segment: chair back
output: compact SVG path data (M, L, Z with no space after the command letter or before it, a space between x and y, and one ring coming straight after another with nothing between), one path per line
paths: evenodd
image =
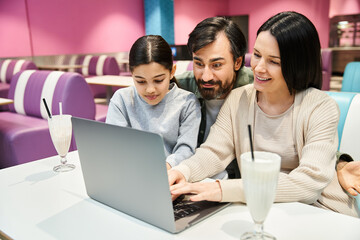
M338 126L339 144L339 151L350 154L354 158L352 159L360 160L360 148L356 144L360 135L360 94L356 93L344 92L327 92L337 103L339 107L340 111L340 117Z
M341 91L344 92L360 92L360 62L351 62L346 65L344 73L342 82L342 86Z
M5 60L0 61L0 82L5 83L10 83L11 80L13 76L17 73L22 70L33 69L37 69L36 65L31 61L23 60L24 59L16 60L7 59Z
M174 64L176 64L176 70L175 75L178 75L188 71L192 71L193 69L193 61L189 60L177 60L179 61L174 61Z
M356 161L360 161L360 149L358 145L358 139L360 135L360 125L359 127L360 119L360 94L356 93L344 92L328 92L329 95L335 99L339 106L340 110L340 118L338 127L339 137L339 151L348 154ZM358 210L360 211L360 193L355 197Z
M75 116L91 119L95 119L95 105L91 91L83 76L77 73L73 73L57 71L26 70L18 73L12 78L10 86L8 98L13 99L14 103L9 105L10 111L29 116L40 118L47 119L47 113L42 100L44 97L53 115L59 114L59 102L62 102L62 109L64 114L68 114Z
M108 56L104 55L99 56L85 55L87 56L82 56L77 59L77 64L83 65L84 66L76 71L85 76L92 76L113 75L118 75L120 74L120 70L119 65L115 58L115 57Z
M328 91L330 88L330 84L332 73L332 50L330 49L323 49L321 50L322 68L322 90L324 90Z
M244 62L245 60L244 65L244 66L249 67L251 66L250 62L251 64L251 59L252 53L246 53L245 55Z

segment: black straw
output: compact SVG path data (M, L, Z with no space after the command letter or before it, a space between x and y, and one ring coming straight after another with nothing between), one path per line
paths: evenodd
M248 128L248 130L250 143L251 153L252 159L254 162L254 152L253 148L252 135L251 130L251 126L249 123Z
M43 101L47 112L50 119L52 118L52 116L50 112L47 104L45 98L43 98Z

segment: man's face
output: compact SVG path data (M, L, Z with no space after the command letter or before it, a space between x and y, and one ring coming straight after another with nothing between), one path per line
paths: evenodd
M236 71L240 69L242 59L240 56L234 64L234 61L229 40L223 32L217 34L217 36L215 41L196 51L193 55L194 66L193 69L194 75L200 92L203 98L207 100L216 99L224 99L231 92L236 76Z

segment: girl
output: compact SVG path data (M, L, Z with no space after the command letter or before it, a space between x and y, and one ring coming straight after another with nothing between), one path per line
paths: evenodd
M197 142L197 138L201 116L199 103L195 95L177 87L174 75L176 67L173 63L171 49L167 43L161 36L155 35L148 35L140 38L135 42L131 48L129 56L129 63L135 87L131 87L120 89L114 94L110 102L106 120L106 123L134 128L159 134L163 137L166 157L167 169L179 164L183 160L194 154Z

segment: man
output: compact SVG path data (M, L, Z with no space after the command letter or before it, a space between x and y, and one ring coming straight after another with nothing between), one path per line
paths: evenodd
M176 77L180 87L196 94L201 104L202 111L202 118L198 138L198 146L205 141L211 127L215 121L217 116L224 101L232 89L246 85L253 82L253 74L251 69L244 67L244 57L246 50L246 40L243 34L236 24L230 20L220 17L212 17L204 20L198 24L190 34L188 41L188 49L191 51L193 59L193 72L186 72ZM353 195L357 194L355 190L360 191L360 162L345 163L352 160L350 156L338 154L340 163L337 170L339 181L343 188ZM235 160L226 168L229 178L239 178L240 174ZM226 171L215 176L215 178L224 178L226 175Z
M244 66L244 56L246 52L246 39L241 31L234 22L221 17L213 17L200 22L190 34L188 42L188 49L192 52L193 60L193 72L187 72L176 77L180 87L192 92L198 97L201 105L202 118L198 138L198 146L205 141L211 127L215 121L217 116L224 101L232 89L245 85L253 81L253 75L252 71ZM233 178L241 177L235 160L227 167L228 177ZM223 178L227 175L225 171L214 177L219 178Z

